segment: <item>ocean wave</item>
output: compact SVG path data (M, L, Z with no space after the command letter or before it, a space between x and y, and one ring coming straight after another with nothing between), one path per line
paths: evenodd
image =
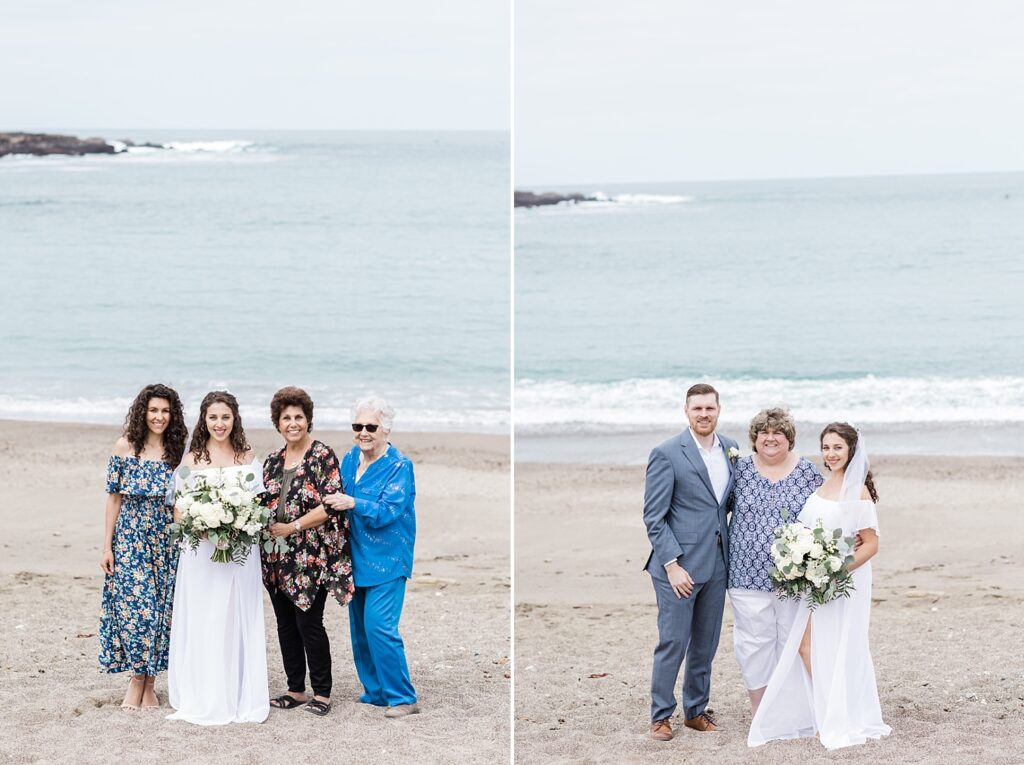
M170 141L162 144L164 148L183 153L238 153L248 151L257 146L256 142L245 140L221 140L217 141Z
M693 197L680 195L647 194L643 193L607 195L602 192L595 192L589 196L594 197L595 202L585 202L581 204L613 203L619 205L654 205L677 204L693 201Z
M839 419L864 424L1003 422L1024 423L1024 377L963 378L865 377L849 379L708 379L718 389L722 399L722 424L745 426L759 410L772 405L787 405L799 421L821 423ZM637 379L603 383L589 383L520 379L515 390L515 418L517 431L527 433L551 430L562 432L624 432L676 427L683 421L683 397L692 380L667 378Z
M180 141L156 142L143 145L130 145L126 142L114 140L107 140L108 144L114 147L116 153L122 153L144 155L171 150L185 154L204 153L227 154L234 154L253 150L259 146L256 142L247 140Z
M586 195L588 200L576 202L564 201L557 204L537 207L532 209L533 214L545 215L573 213L574 214L583 214L609 212L624 212L636 208L647 208L688 203L694 201L693 196L638 193L620 194L608 194L599 190Z
M0 394L0 419L120 425L133 397L79 397L69 398ZM510 422L507 407L449 407L443 402L433 405L428 402L419 402L408 406L400 406L395 429L413 432L449 432L508 433ZM317 425L326 429L347 429L351 421L348 401L342 402L321 399L315 392ZM267 402L239 392L240 413L246 423L257 423L257 427L269 427ZM183 399L189 424L193 413L199 410L198 396L184 394ZM213 385L211 389L227 387Z

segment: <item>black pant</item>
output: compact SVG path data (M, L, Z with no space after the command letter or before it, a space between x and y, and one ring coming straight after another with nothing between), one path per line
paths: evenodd
M298 608L285 593L272 589L268 589L276 617L278 635L289 692L304 692L307 661L308 661L310 681L314 695L329 698L332 690L331 655L328 635L323 623L323 614L327 596L327 588L321 588L309 609L305 611Z

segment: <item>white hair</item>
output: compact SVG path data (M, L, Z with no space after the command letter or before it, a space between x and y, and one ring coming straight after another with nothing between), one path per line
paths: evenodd
M384 399L372 394L356 401L351 410L351 416L354 423L359 413L364 412L369 412L377 415L382 427L385 431L390 432L392 428L395 412L392 406Z

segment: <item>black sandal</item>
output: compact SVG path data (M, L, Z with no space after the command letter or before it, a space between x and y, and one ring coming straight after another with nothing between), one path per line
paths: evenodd
M275 698L272 698L269 703L271 707L278 709L283 709L288 710L308 703L308 700L303 700L297 699L289 694L285 693Z
M319 716L326 716L330 710L331 704L323 702L316 699L313 699L308 702L306 711Z

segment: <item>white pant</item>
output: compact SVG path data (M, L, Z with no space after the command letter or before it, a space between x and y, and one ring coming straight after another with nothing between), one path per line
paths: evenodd
M795 618L800 602L796 600L782 600L775 593L731 587L728 591L734 616L734 652L747 688L753 690L766 687L778 660Z

